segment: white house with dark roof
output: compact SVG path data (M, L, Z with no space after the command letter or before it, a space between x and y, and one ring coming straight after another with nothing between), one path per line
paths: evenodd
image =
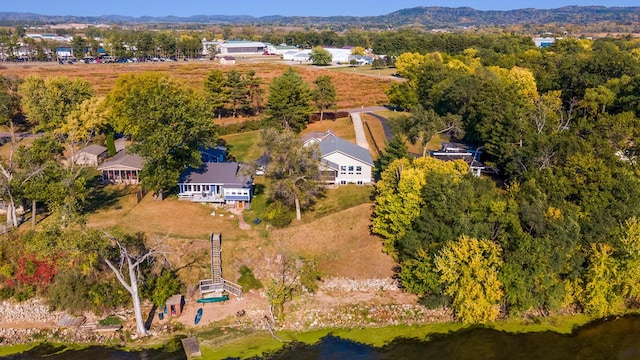
M337 136L330 131L322 133L318 132L302 135L303 145L308 146L316 143L319 148L321 156L321 167L322 177L327 184L342 185L351 183L361 185L372 183L372 176L373 160L368 150Z
M252 196L253 184L253 180L252 176L244 172L241 164L234 162L206 162L198 169L188 169L181 174L178 185L179 191L178 198L188 200L195 202L212 203L231 205L239 209L249 208Z
M88 166L95 167L102 163L106 159L107 155L107 148L103 146L95 144L93 144L84 148L74 155L72 159L73 163L80 166Z
M139 174L143 166L143 158L136 154L128 154L125 150L121 150L97 168L100 172L101 170L103 183L118 184L139 184Z

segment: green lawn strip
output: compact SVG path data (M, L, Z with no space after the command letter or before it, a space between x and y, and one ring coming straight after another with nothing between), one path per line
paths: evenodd
M313 220L335 212L348 209L361 204L371 202L371 198L374 188L371 186L362 186L350 184L349 185L341 186L335 189L328 189L324 197L320 199L308 213L303 216L304 220Z
M0 356L5 356L18 354L29 351L38 345L40 344L38 343L29 343L31 344L27 344L5 345L1 347L0 348Z

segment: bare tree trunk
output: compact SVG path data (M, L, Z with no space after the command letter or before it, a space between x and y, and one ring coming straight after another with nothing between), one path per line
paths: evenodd
M37 204L36 200L32 200L32 227L35 227L36 225L37 206Z
M321 108L321 110L320 113L321 111L320 117L320 121L323 121L323 116L324 112Z
M294 199L296 211L296 218L297 220L301 220L301 215L300 202L298 197L296 193L295 198L295 199Z
M7 223L11 224L13 227L17 227L18 225L15 201L11 193L9 191L8 197L9 195L9 203L7 209Z
M134 266L129 255L123 247L120 247L120 251L124 253L120 255L126 257L129 275L130 285L126 281L120 270L119 270L107 259L104 260L114 273L121 284L131 295L134 308L134 315L136 322L136 329L138 336L146 336L148 333L143 320L136 273L137 266Z
M136 267L134 267L129 256L127 256L127 260L129 269L129 275L131 284L130 291L134 307L134 315L136 322L137 334L140 336L144 336L148 335L147 329L146 329L142 314L141 303L139 293L137 276L136 271Z

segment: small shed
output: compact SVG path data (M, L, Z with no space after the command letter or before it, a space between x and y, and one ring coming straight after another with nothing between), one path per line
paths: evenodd
M182 295L178 294L177 295L173 295L173 296L166 300L165 304L169 316L179 316L181 315L184 303L184 299Z
M220 63L220 64L227 65L234 65L236 64L236 60L235 57L231 56L224 56L219 59Z

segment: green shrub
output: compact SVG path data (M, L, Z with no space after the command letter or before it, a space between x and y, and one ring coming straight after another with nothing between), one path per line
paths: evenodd
M21 291L16 292L14 295L14 299L18 302L22 302L34 297L36 293L35 288L34 286L30 285L26 285L22 287Z
M98 324L102 326L109 326L118 325L122 325L122 321L119 317L115 316L109 316L105 318L98 321Z
M168 298L180 292L180 290L183 286L176 274L170 271L163 271L150 285L150 299L155 305L159 307L163 306Z
M238 284L242 286L244 291L248 291L252 289L259 289L263 288L263 284L257 279L250 268L243 264L239 269L240 276L238 280Z
M11 287L4 287L0 288L0 300L6 300L14 296L15 292L15 289Z
M282 228L288 226L293 220L295 216L294 212L292 211L283 204L279 202L274 202L268 206L263 219L273 226L278 228Z
M73 270L66 270L66 271L56 274L52 283L45 294L47 303L52 310L63 310L72 313L81 312L94 309L89 293L89 289L92 284L90 280L78 272Z

